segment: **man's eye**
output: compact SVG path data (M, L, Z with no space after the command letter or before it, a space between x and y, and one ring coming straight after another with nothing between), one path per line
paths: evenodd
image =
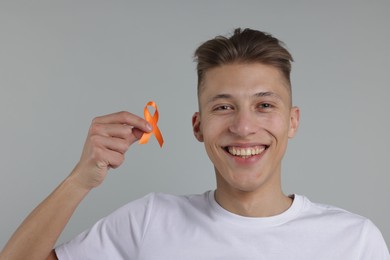
M263 103L258 106L261 108L270 108L273 106L271 104L267 103Z
M228 110L232 109L231 106L227 105L222 105L217 107L216 106L215 110Z

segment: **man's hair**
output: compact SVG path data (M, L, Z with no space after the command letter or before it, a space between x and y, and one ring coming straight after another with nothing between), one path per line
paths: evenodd
M266 65L270 65L278 69L282 74L286 80L290 92L291 90L291 84L290 77L292 57L285 47L284 43L275 38L270 34L260 31L247 28L243 30L241 28L237 28L232 35L228 38L224 36L218 36L200 45L196 50L194 55L194 59L197 63L198 87L198 94L200 93L200 89L204 79L205 73L210 69L229 64L238 63L261 63Z

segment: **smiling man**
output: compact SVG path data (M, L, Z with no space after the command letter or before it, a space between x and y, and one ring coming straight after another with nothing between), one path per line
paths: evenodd
M284 195L281 186L281 164L289 139L295 136L299 123L300 109L292 105L290 74L292 57L280 41L268 34L250 29L236 29L231 37L219 36L204 43L194 52L197 63L199 111L195 113L192 119L194 135L199 141L204 143L206 151L215 168L217 186L215 190L196 195L177 196L153 193L130 203L122 207L70 241L53 249L55 242L77 206L90 190L101 184L110 168L120 167L129 146L140 138L143 133L151 131L151 127L141 118L126 111L100 117L93 120L80 161L71 173L48 198L35 209L15 233L0 256L1 259L192 259L293 259L306 260L319 259L390 260L389 253L380 231L370 220L335 207L314 203L302 195Z
M204 142L207 153L215 167L217 182L216 199L225 209L243 216L264 217L278 214L288 209L293 200L283 194L281 188L281 161L287 146L288 138L292 138L297 130L299 119L299 108L291 106L291 96L289 82L277 68L248 58L248 61L237 61L233 59L226 64L213 68L208 69L204 76L199 87L199 100L200 112L194 114L193 121L195 135L198 140Z

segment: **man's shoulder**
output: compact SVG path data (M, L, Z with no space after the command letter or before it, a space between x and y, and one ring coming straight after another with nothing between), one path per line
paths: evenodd
M362 227L368 224L369 226L372 222L366 217L350 211L348 210L334 205L310 201L306 196L300 196L303 201L303 205L302 216L308 219L312 219L316 221L327 223L334 225L353 225Z

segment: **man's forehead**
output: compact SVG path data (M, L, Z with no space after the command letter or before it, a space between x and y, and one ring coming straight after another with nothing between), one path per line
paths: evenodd
M288 91L291 95L291 89L290 82L286 79L284 75L279 68L274 66L261 63L234 63L232 64L227 64L212 68L205 71L199 86L198 92L199 94L204 91L205 87L210 88L210 85L213 89L216 83L225 85L224 86L234 85L230 87L241 88L244 83L240 77L240 73L245 74L244 80L246 84L252 80L256 82L253 84L267 84L271 83L274 84L283 85ZM214 81L218 77L218 82ZM209 84L211 80L212 84ZM237 81L234 80L237 78Z

